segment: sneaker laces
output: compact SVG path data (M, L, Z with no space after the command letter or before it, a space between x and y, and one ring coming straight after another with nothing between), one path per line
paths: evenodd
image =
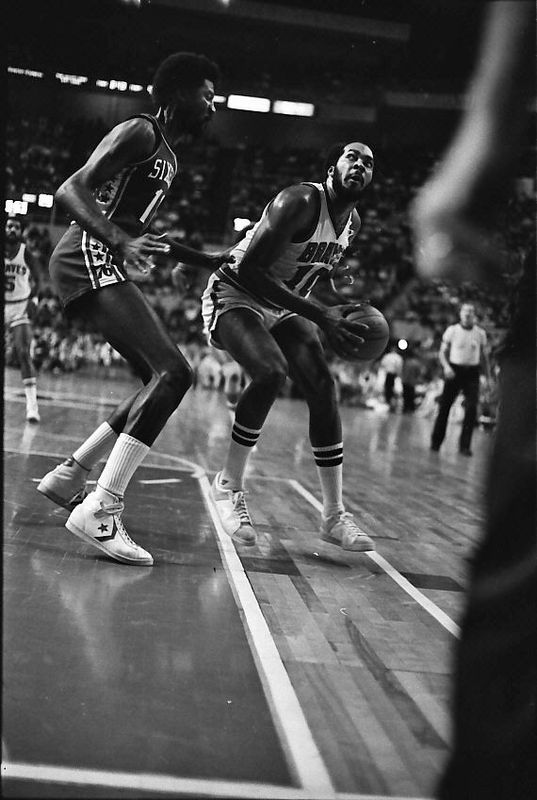
M78 468L88 473L92 470L85 467L77 461L71 456L70 456L58 465L55 469L58 469L62 467L74 468Z
M97 520L106 516L119 516L124 509L124 504L122 500L118 498L117 500L111 502L106 505L103 504L103 501L100 501L101 505L100 509L95 512L94 515Z
M342 512L337 521L336 524L339 522L344 522L345 526L351 535L360 535L362 536L367 535L363 530L359 528L353 516L350 512Z
M88 492L85 486L83 486L72 496L71 501L72 502L76 501L77 502L82 502L88 494Z
M116 523L117 529L125 540L134 547L139 547L132 539L127 532L124 526L120 516L116 516Z
M238 514L241 524L253 525L252 524L251 520L244 496L245 494L244 490L241 490L233 492L233 503L235 512Z

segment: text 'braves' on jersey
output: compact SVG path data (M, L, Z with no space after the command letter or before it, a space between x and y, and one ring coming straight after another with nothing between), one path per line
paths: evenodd
M30 275L30 269L26 261L25 250L26 252L26 245L21 243L16 254L12 257L5 256L5 276L4 280L5 294L5 303L12 303L27 300L30 296L31 292Z
M287 288L303 297L307 297L322 273L331 273L338 264L354 233L352 226L352 213L349 217L341 233L337 236L328 205L325 186L320 183L306 183L319 191L319 213L316 226L308 239L302 242L292 242L287 245L284 251L269 267L268 274L283 282ZM232 264L227 264L217 270L214 276L250 295L269 308L280 308L264 297L253 293L242 286L239 276L239 266L257 229L269 212L270 204L265 207L261 218L232 251L236 261Z

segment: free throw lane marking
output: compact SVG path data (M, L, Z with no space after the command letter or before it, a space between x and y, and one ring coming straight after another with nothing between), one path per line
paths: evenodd
M183 480L176 478L169 478L167 479L144 479L146 480L138 479L137 483L145 485L162 484L170 484L179 483Z

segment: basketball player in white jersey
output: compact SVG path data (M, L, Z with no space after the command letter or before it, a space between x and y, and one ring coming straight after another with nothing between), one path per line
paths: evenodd
M14 216L9 216L5 225L4 260L4 271L5 305L4 314L5 328L12 331L14 344L19 362L26 398L26 420L30 423L40 423L40 417L38 408L36 382L36 372L30 353L32 337L30 319L28 315L28 305L35 290L40 285L40 277L34 261L22 239L23 228L21 220Z
M327 159L324 183L301 183L282 190L266 207L261 218L232 251L235 261L233 265L224 265L211 276L203 296L203 314L206 333L212 345L225 349L245 370L252 380L238 401L228 453L223 468L216 476L212 486L212 493L226 531L235 541L247 545L255 545L256 535L244 498L244 475L248 457L258 438L269 411L288 375L300 387L309 409L309 436L322 488L323 506L321 537L348 550L361 551L375 549L372 540L360 529L342 502L342 429L334 384L317 329L323 330L329 342L335 345L345 340L360 344L365 326L345 321L345 314L355 307L350 304L329 307L307 297L321 275L330 276L360 227L360 218L355 206L360 194L371 182L373 171L373 152L360 141L332 147Z

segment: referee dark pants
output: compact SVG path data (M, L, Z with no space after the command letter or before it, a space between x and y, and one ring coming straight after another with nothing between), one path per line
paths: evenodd
M431 438L431 446L436 449L440 447L445 437L450 410L458 394L462 391L465 401L465 411L459 443L460 451L470 450L471 440L477 417L477 411L479 392L479 380L480 370L479 366L465 366L450 364L454 372L454 377L445 379L443 391L439 403L439 408Z

